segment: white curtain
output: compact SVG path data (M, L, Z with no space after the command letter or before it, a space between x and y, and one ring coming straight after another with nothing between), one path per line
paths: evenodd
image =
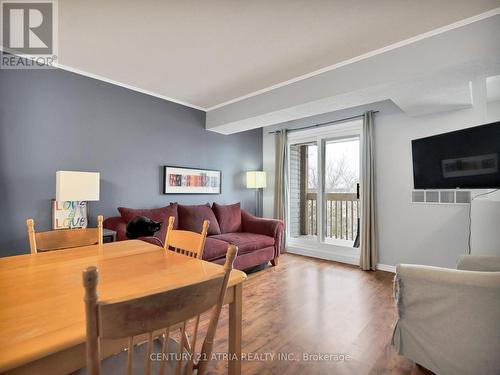
M373 112L369 111L364 113L363 132L363 140L361 162L361 195L362 201L361 206L361 224L360 267L364 270L375 270L377 265L377 246L375 204L376 206L375 195L375 168L374 133Z
M276 132L275 137L275 173L274 196L274 218L282 220L285 222L286 215L287 179L287 130L283 129ZM281 251L284 252L285 248L285 235L281 242Z

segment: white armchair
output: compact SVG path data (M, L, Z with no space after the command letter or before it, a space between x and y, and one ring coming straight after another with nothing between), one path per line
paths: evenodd
M456 269L450 269L418 265L397 265L394 285L398 319L392 338L392 342L399 354L408 358L439 375L459 375L500 374L500 257L461 256Z

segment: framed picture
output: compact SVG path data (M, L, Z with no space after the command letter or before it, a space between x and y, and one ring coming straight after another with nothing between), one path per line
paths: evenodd
M63 229L86 228L88 223L87 216L87 201L57 201L53 198L52 203L52 230Z
M164 166L164 174L163 178L164 194L221 194L221 171L217 170L198 169L169 166Z

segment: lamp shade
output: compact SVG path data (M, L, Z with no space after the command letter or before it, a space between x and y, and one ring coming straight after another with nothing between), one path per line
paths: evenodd
M247 188L265 188L266 186L266 172L264 171L248 171L246 175L247 179Z
M96 172L63 171L62 171L56 171L56 201L95 201L99 200L99 185L100 173Z

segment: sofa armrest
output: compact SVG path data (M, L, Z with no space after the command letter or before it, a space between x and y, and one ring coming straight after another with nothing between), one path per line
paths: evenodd
M159 238L152 236L145 236L137 238L138 239L160 247L163 248L163 243Z
M281 245L283 233L284 225L283 221L275 219L260 218L252 215L245 211L241 209L242 224L242 228L244 232L260 234L269 236L275 238L275 258L279 257L281 250Z
M458 260L456 269L461 270L476 271L495 272L500 272L500 256L483 256L465 255L461 255Z
M119 241L127 240L126 233L126 228L127 224L124 219L120 216L116 216L118 217L110 217L105 219L103 223L103 227L114 231L117 233L116 240Z
M412 265L397 265L394 288L398 315L398 321L394 331L392 342L400 354L409 358L436 373L474 373L476 368L489 369L483 373L494 373L493 369L500 367L500 332L498 328L498 318L500 314L500 273L490 272L465 271L435 267ZM471 338L481 338L476 340Z
M283 221L274 219L261 218L254 216L243 210L241 210L242 222L242 228L244 232L247 232L265 235L273 237L281 230L283 226Z

